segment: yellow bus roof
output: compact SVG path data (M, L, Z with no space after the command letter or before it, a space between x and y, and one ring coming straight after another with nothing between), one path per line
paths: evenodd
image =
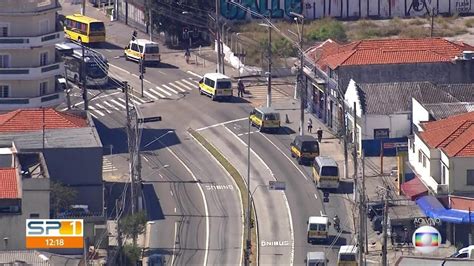
M98 22L103 22L94 18L89 17L79 14L73 14L71 15L67 15L66 18L69 19L76 21L85 23Z

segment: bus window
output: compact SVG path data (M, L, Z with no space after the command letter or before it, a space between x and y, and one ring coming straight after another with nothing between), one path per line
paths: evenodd
M334 166L325 166L322 168L322 172L321 175L328 176L338 176L338 168Z
M90 25L90 32L101 32L105 31L105 27L103 22L91 22Z

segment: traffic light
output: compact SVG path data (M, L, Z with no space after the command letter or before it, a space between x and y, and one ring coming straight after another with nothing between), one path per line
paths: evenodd
M324 192L323 195L323 202L325 203L329 202L329 192Z

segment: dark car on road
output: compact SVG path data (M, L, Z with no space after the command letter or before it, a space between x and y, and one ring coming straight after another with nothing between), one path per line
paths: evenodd
M318 142L314 137L307 135L302 136L298 135L290 145L291 157L296 158L299 164L310 163L314 161L315 157L319 156L319 146Z

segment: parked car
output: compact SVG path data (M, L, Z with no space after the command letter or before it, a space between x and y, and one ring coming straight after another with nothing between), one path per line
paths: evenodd
M455 258L463 258L474 259L474 245L473 245L466 247L459 250L457 252L450 256L450 257Z
M58 214L58 218L79 217L90 216L90 212L88 208L88 205L71 205L69 209L65 211Z
M383 216L375 216L372 221L372 229L377 232L381 233L383 229Z

